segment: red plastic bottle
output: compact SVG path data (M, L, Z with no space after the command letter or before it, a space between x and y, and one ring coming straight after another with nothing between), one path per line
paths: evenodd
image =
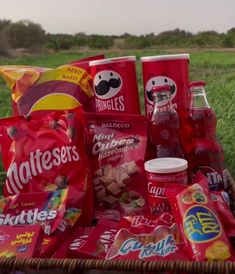
M171 157L184 158L179 139L179 118L177 113L173 106L171 101L170 90L170 86L164 85L166 86L157 86L153 87L152 91L154 103L154 108L151 120L149 123L150 139L152 147L153 156L154 158L167 157Z
M216 117L215 113L208 103L206 96L205 89L206 82L202 81L190 82L189 88L192 97L191 100L191 104L186 122L187 124L188 138L185 152L189 167L188 169L191 179L195 173L200 170L207 176L210 190L215 190L220 189L225 187L223 178L224 164L224 158L223 149L216 138Z

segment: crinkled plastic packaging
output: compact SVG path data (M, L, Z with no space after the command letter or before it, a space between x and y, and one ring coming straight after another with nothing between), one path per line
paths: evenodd
M63 217L63 218L58 227L54 233L50 235L46 235L43 239L42 246L40 254L40 257L50 257L57 253L57 251L59 252L59 247L64 246L66 242L67 237L69 237L73 232L73 228L74 226L77 222L80 217L81 213L81 210L77 208L67 208ZM63 255L66 250L60 250L60 253L59 253L54 257L62 256L59 254L63 253ZM63 239L63 241L60 240Z
M167 187L166 190L166 194L172 206L173 213L180 228L185 244L187 252L192 260L201 261L220 261L233 260L233 251L230 243L228 239L221 219L211 199L208 187L208 184L204 176L197 178L197 183L183 188L176 185Z
M133 212L146 211L148 207L146 197L147 187L145 179L144 164L144 157L146 146L146 125L144 117L140 115L101 114L87 113L88 127L87 150L92 169L92 174L95 197L95 208L97 211L108 210L116 210L126 214Z
M170 213L163 213L160 215L139 215L125 216L121 219L117 234L116 234L114 242L109 250L108 254L106 255L106 259L115 259L124 260L122 259L135 260L139 259L144 260L188 260L188 257L185 251L182 243L182 239L179 234L174 218Z
M55 69L42 67L12 65L6 66L0 66L0 74L6 82L12 93L12 98L13 114L26 115L32 112L37 111L47 110L47 111L72 109L77 107L82 104L85 110L89 110L90 105L93 94L92 80L88 71L88 63L90 59L96 59L96 57L79 60L56 68ZM97 56L97 58L102 58L102 56Z
M97 224L96 227L93 228L89 234L87 239L84 244L77 249L76 254L76 256L73 252L73 257L81 258L100 259L104 259L112 244L117 231L118 223L118 222L112 220L106 219L100 219Z
M88 226L91 222L93 214L93 191L91 183L91 175L88 158L85 149L85 122L82 109L80 107L73 111L59 111L41 116L35 115L28 117L21 116L3 119L0 120L0 142L2 153L2 159L7 175L6 181L4 187L4 195L7 196L20 193L30 193L48 191L56 191L68 187L67 208L73 207L82 209L81 223Z
M43 235L43 231L40 225L29 225L27 226L1 226L0 229L1 248L0 249L0 258L3 257L9 258L14 257L18 259L27 259L37 257L39 257L42 240Z
M25 193L21 193L14 195L8 197L0 200L0 226L15 226L40 225L43 227L45 234L49 235L56 230L63 219L65 213L68 190L68 187L54 192L45 192Z

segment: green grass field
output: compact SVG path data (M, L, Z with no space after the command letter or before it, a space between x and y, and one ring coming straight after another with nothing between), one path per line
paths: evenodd
M190 55L190 80L204 80L208 83L207 90L209 103L214 109L217 115L217 137L223 146L225 153L225 163L235 177L235 128L234 124L235 118L235 52L215 51L193 51ZM55 67L80 58L97 54L101 52L84 52L82 53L69 53L47 54L31 57L23 57L15 59L0 59L0 65L14 64L42 66L51 67ZM131 55L137 55L137 74L139 87L139 91L142 109L143 111L143 90L141 69L139 57L144 56L163 54L167 54L168 53L155 50L147 50L143 51L128 51L108 52L104 54L108 57ZM1 117L11 116L10 101L10 92L7 88L2 79L0 79L0 113Z

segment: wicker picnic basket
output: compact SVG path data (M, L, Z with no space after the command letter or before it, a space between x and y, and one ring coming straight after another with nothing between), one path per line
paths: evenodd
M90 273L94 274L113 273L168 273L190 273L222 274L235 273L235 262L202 262L180 261L155 261L127 260L124 261L112 260L76 259L43 259L39 258L29 259L0 258L0 274L13 273L18 271L23 272L26 274L49 273L61 274L68 273ZM235 213L235 182L227 169L226 172L226 176L228 184L228 192L231 198L232 203L231 205L234 215Z

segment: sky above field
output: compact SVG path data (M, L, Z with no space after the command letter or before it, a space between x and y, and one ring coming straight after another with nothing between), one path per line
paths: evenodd
M214 30L221 33L226 31L235 26L235 0L135 0L37 0L0 0L0 19L9 19L16 21L23 19L28 19L40 24L47 32L54 33L67 33L74 34L80 32L84 32L88 34L97 34L120 35L124 33L128 33L137 35L144 34L153 33L157 34L163 31L170 30L178 28L195 33L199 31Z

